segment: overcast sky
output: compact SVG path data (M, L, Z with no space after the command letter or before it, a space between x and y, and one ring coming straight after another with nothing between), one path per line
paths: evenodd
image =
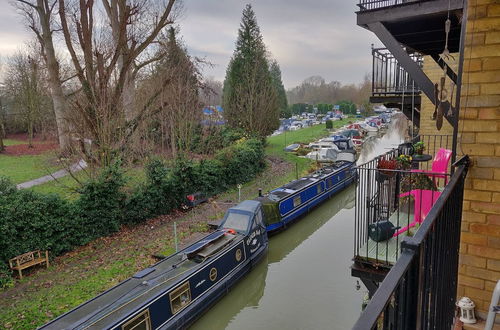
M361 81L364 74L371 70L371 62L370 43L377 44L377 40L372 33L356 25L356 0L253 0L184 0L184 12L180 21L181 34L191 54L202 57L214 64L214 67L205 69L205 74L221 81L224 79L226 67L233 52L242 11L246 3L252 3L267 48L280 64L284 84L287 89L297 85L306 78L313 75L322 75L327 81L336 80L345 83L356 83ZM10 55L31 36L23 25L20 17L10 5L8 0L0 0L0 56Z

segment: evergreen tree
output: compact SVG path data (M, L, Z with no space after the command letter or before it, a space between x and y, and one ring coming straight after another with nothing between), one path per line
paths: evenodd
M272 60L270 67L270 72L273 82L274 87L277 95L278 109L280 116L283 117L291 116L289 114L287 98L286 93L284 86L282 82L281 71L278 63L276 60Z
M249 3L244 10L233 55L227 68L223 91L223 103L225 119L230 126L241 128L249 134L263 137L269 134L279 126L279 112L277 92L269 68L266 50L254 12Z

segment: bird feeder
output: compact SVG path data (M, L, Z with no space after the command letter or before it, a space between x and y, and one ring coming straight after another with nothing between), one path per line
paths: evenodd
M474 309L475 305L473 301L471 299L467 297L462 297L456 304L460 309L460 321L461 321L465 324L472 324L476 323L476 321Z

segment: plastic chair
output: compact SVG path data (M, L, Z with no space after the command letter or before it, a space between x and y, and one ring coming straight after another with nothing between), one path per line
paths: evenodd
M444 178L446 186L448 178L446 174L448 169L448 165L451 158L452 152L451 150L440 148L436 154L432 163L431 171L425 170L420 170L416 169L410 171L413 172L424 173L428 173L428 175L432 177L434 184L436 178Z
M398 230L393 236L394 237L408 230L413 227L417 224L421 224L439 197L441 193L439 191L425 190L416 189L402 194L398 197L414 196L414 218L412 222L408 225Z

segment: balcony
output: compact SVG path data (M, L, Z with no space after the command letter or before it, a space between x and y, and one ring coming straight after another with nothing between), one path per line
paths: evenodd
M455 310L460 232L464 183L469 165L469 158L465 156L453 165L453 173L420 227L413 235L402 238L398 255L389 272L376 291L372 296L371 300L352 329L358 330L373 329L452 329Z
M415 138L413 142L422 141L426 147L425 152L428 156L422 158L414 157L415 161L408 164L409 168L404 170L398 169L378 170L379 162L383 159L395 165L396 158L400 155L409 153L409 149L403 145L357 167L359 177L356 189L355 228L353 264L351 268L352 276L359 277L367 287L372 295L377 288L378 283L382 281L390 270L398 261L401 256L401 243L405 237L411 237L417 234L440 196L446 190L451 176L451 167L448 162L444 164L446 169L439 173L433 171L432 160L441 148L451 150L452 135L426 135ZM389 235L383 240L374 240L370 232L379 225L387 225L387 220L397 228L393 233L400 231L399 235ZM417 171L427 171L422 173Z
M450 52L458 52L459 50L463 4L463 0L419 0L415 1L395 0L361 0L358 4L359 10L357 13L357 24L374 32L373 25L377 23L382 23L398 42L404 46L425 55L436 55L442 52L445 44L445 21L449 15L451 22L451 28L448 40L448 44Z
M390 52L384 48L372 48L372 93L370 99L370 103L381 103L390 108L400 108L410 120L413 115L416 126L419 126L421 98L421 90L411 76ZM408 54L414 62L421 68L423 64L423 58L421 54L417 53ZM416 110L412 115L412 109Z

